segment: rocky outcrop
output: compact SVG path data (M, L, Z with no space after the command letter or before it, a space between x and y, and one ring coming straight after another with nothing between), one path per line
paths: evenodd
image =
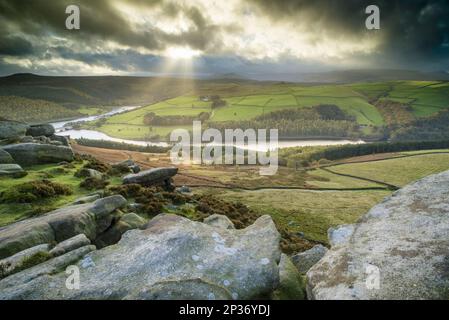
M223 215L214 214L204 219L204 223L218 228L229 229L235 229L234 225L231 220L227 217Z
M279 287L273 292L272 299L277 300L301 300L305 299L306 295L305 286L305 282L301 274L300 274L295 266L287 255L283 254L282 253L281 258L279 265L279 277L280 275Z
M20 165L16 164L0 164L0 177L8 177L19 178L27 175L27 174Z
M7 152L1 149L0 150L0 164L10 164L14 163L14 161L10 154Z
M449 299L449 293L449 171L443 173L427 177L398 191L368 212L357 224L330 231L333 247L307 274L308 282L308 297L314 299Z
M295 279L288 274L296 268L279 266L281 255L279 247L280 236L270 216L263 216L252 225L242 230L229 229L214 227L174 215L160 215L150 221L144 230L133 230L126 232L118 243L100 250L92 251L86 255L66 256L87 247L82 247L0 281L0 299L250 299L270 297L275 290L279 288L280 270L284 270L281 275L282 279ZM70 259L72 264L76 257L81 258L76 264L80 271L81 286L79 290L69 290L66 286L67 275L63 268Z
M33 299L40 300L40 287L45 283L45 279L51 275L60 272L65 273L65 268L77 262L90 252L96 249L94 245L89 245L77 249L60 256L39 264L23 271L13 274L0 281L0 300L11 299ZM54 290L47 287L46 290L50 291ZM61 300L64 297L60 297Z
M91 242L87 237L87 236L83 234L80 234L73 237L63 241L58 244L48 252L54 257L62 255L69 252L85 246L90 246Z
M95 239L95 244L98 248L102 248L118 242L126 231L134 229L142 228L147 222L146 220L134 213L129 213L122 216L112 227L107 229L105 232L98 236L96 240Z
M136 174L132 174L126 175L123 179L123 184L139 184L145 186L153 186L162 185L166 186L171 184L171 178L178 173L178 168L172 167L165 168L157 168L143 171Z
M127 172L131 172L135 174L140 172L141 170L140 166L135 163L132 159L129 159L122 162L118 163L112 165L112 168L120 171L125 173Z
M306 274L309 269L314 265L325 255L328 250L327 248L321 245L316 245L311 249L294 255L291 259L293 263L301 274Z
M40 164L51 163L57 163L62 161L66 161L70 162L74 160L74 155L73 150L69 147L61 146L57 146L49 144L29 143L22 143L20 144L13 144L7 145L2 147L2 149L10 154L14 160L14 162L24 166Z
M26 135L34 137L44 136L49 137L55 134L55 130L53 126L49 124L40 124L38 125L31 125L26 132Z
M329 242L331 246L337 246L348 242L354 231L355 225L342 225L335 228L330 228L328 231L328 236Z
M93 242L98 235L102 233L111 226L114 216L115 210L126 205L126 199L121 196L112 196L106 198L100 199L92 203L66 207L56 210L45 215L15 223L6 227L0 229L0 259L6 258L26 249L33 247L37 245L63 241L80 234L84 234Z
M62 136L56 135L52 134L54 135L49 136L49 139L52 141L60 142L61 145L66 146L70 146L69 140L66 136Z
M10 142L14 142L18 140L25 135L29 127L27 124L15 121L4 120L0 120L0 141L5 140L3 141Z
M79 178L89 178L100 179L100 180L104 178L104 174L96 170L87 168L83 168L81 169L75 173L75 176Z
M72 205L76 205L90 203L95 201L101 198L101 195L98 193L94 194L88 195L87 196L76 199L72 204Z
M10 257L0 260L0 267L2 270L0 277L1 278L13 273L22 266L22 265L26 260L31 258L35 255L41 253L49 253L50 248L50 244L42 244L27 249L17 253Z

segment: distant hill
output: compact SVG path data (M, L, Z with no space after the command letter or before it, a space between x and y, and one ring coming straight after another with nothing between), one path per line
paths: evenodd
M82 115L76 111L66 108L56 103L43 100L33 100L21 97L11 96L0 96L0 111L1 117L6 119L26 122L30 123L43 122L60 119L78 117Z
M380 69L361 69L359 70L346 70L325 72L307 73L280 73L252 75L251 78L264 81L270 80L275 81L303 82L322 83L343 83L366 82L378 82L387 81L406 80L429 81L449 80L449 73L441 71L442 72L424 72L408 70Z
M18 96L33 99L41 99L63 104L66 106L95 105L122 105L127 104L131 105L146 104L182 94L189 90L192 80L188 79L141 77L93 76L95 77L68 77L40 76L32 74L15 74L10 76L0 78L0 96Z

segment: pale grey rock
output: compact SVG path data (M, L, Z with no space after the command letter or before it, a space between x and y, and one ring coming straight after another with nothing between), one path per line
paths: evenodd
M81 178L89 178L100 179L100 180L104 178L104 174L94 169L87 168L83 168L76 172L75 176Z
M198 278L198 279L165 280L158 283L154 283L150 288L141 291L135 294L128 295L125 299L130 300L229 300L233 299L232 294L224 287Z
M14 162L14 161L10 154L4 150L2 149L0 149L0 164L13 164Z
M37 136L39 137L35 137L34 141L37 143L45 144L49 144L51 141L49 137L43 136Z
M301 274L306 274L309 269L314 265L325 255L328 250L327 248L321 245L317 245L313 247L313 248L295 255L291 259L298 270Z
M136 174L132 174L126 175L123 179L123 184L139 184L145 186L149 186L160 185L169 182L172 177L177 174L179 168L171 167L165 168L157 168L143 171Z
M68 290L65 285L67 275L63 272L48 272L51 268L29 269L0 281L0 299L232 299L251 299L267 297L279 286L280 236L270 216L262 216L251 226L242 230L219 229L175 215L160 215L153 219L144 230L133 230L126 232L117 244L87 254L77 264L82 282L79 290Z
M214 227L225 229L235 229L235 227L231 220L226 216L222 215L214 214L204 219L203 223L210 225Z
M191 193L191 189L190 188L186 186L181 186L183 187L176 188L176 191L180 193L184 193L188 194Z
M281 258L279 265L279 276L280 280L279 287L273 292L272 299L277 300L305 300L306 296L305 286L305 282L302 276L297 269L291 260L287 255L283 254L282 253Z
M143 205L139 203L130 203L128 206L128 208L132 211L140 211L138 210L142 209Z
M140 172L141 170L140 166L135 163L132 159L128 159L128 160L123 161L112 165L112 168L118 169L122 172L127 172L125 171L131 172L135 174Z
M52 125L48 124L39 124L37 125L31 125L28 129L26 133L26 135L34 137L44 136L48 137L54 135L55 131L54 127Z
M330 245L333 246L343 245L349 241L354 231L354 225L342 225L335 228L330 228L328 231L328 237Z
M74 250L63 255L54 258L30 268L14 274L0 281L0 300L32 300L30 299L40 300L42 287L47 282L46 279L50 280L52 275L60 272L62 276L60 285L64 287L64 289L68 291L66 284L67 275L65 272L66 267L76 264L81 259L89 253L97 249L92 245L88 245ZM51 286L46 286L47 294L51 294L51 291L57 291L61 288ZM62 295L59 299L64 299Z
M66 136L52 135L48 138L52 141L57 141L61 143L63 145L69 147L70 145L69 139Z
M0 164L0 177L4 176L7 177L17 177L17 178L25 176L27 174L20 165L16 164Z
M29 127L27 124L15 121L4 120L0 120L0 140L11 140L13 141L18 140L25 135L26 132Z
M308 283L307 289L309 298L316 299L449 299L449 293L449 179L449 171L430 176L403 188L372 209L354 225L352 234L348 241L335 246L307 273Z
M24 136L24 137L20 139L20 143L31 143L35 142L34 138L31 136Z
M50 254L55 257L58 256L62 255L68 252L72 251L81 247L87 246L91 244L91 241L84 234L80 234L73 237L63 241L58 244L52 249L50 250Z
M49 253L50 248L50 244L41 244L19 252L12 256L4 259L0 260L0 265L4 266L5 269L3 271L4 275L13 273L18 267L20 267L25 260L39 253Z
M146 220L134 213L129 213L124 215L114 224L103 233L96 238L95 242L96 248L101 248L117 243L121 238L124 233L129 230L141 228L148 222Z
M72 204L72 205L76 205L90 203L95 201L101 198L101 195L99 194L95 194L93 195L89 195L75 200Z
M69 147L61 146L56 146L48 144L30 143L22 143L18 144L13 144L1 147L11 155L15 162L23 166L39 164L54 163L58 163L62 161L72 162L74 158L73 150Z
M126 199L118 195L100 199L93 203L64 207L41 216L29 219L12 224L0 229L0 259L8 257L28 248L41 244L56 242L61 242L79 234L85 234L92 242L100 234L104 232L112 223L114 218L113 214L115 210L126 205Z

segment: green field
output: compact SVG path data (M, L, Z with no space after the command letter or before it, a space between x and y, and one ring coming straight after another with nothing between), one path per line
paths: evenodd
M372 162L348 164L340 165L331 167L332 171L345 174L349 174L384 182L399 186L403 186L415 180L422 178L431 174L437 173L449 169L449 153L447 154L439 154L419 155L407 158L392 159L380 161Z
M315 106L321 104L331 104L336 105L349 114L354 116L360 125L369 126L362 129L367 134L372 126L381 126L385 124L384 120L374 104L378 100L388 100L410 106L411 113L417 117L427 117L449 107L449 86L447 82L427 81L392 81L377 83L360 83L341 85L317 85L287 84L283 83L273 84L219 83L203 84L188 94L165 100L122 114L111 117L99 130L115 137L131 139L146 139L150 136L165 136L172 128L153 126L150 133L142 121L145 115L152 112L159 116L171 116L175 115L196 116L203 112L210 112L210 122L249 120L267 113L283 109L299 108ZM219 95L228 105L215 109L211 109L211 103L199 100L199 95Z
M390 193L386 191L315 191L289 190L269 190L247 191L214 190L209 192L229 201L238 201L247 205L252 209L263 214L271 215L277 223L287 228L291 233L303 232L307 239L327 244L327 231L330 227L355 222L374 205L379 202Z
M384 99L404 103L411 106L414 114L419 117L425 117L434 114L443 109L449 108L449 87L447 82L425 81L400 81L398 82L391 82L391 88L387 91L385 93Z
M275 221L294 233L300 232L304 233L306 239L327 244L327 229L343 224L354 223L373 206L393 192L388 190L321 191L303 190L287 190L267 189L250 191L246 190L214 189L198 188L195 192L204 193L211 193L226 200L238 201L261 213L272 215ZM377 180L396 185L403 186L431 174L438 173L449 169L449 150L434 150L430 151L419 151L402 153L413 157L390 159L379 161L338 165L329 167L332 171ZM338 189L347 188L365 188L382 187L381 184L338 175L319 169L297 175L296 182L290 182L287 177L293 176L292 171L282 170L275 178L274 186L304 183L313 188L334 188ZM215 172L210 175L216 177L223 177L220 173ZM434 152L438 154L421 154L422 153ZM244 179L244 172L240 176ZM267 184L258 183L259 186ZM227 182L234 180L229 178Z

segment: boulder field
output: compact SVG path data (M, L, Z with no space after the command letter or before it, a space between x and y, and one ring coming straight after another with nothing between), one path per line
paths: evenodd
M90 203L64 207L41 216L22 221L0 228L0 259L8 257L26 249L42 244L50 244L56 242L61 242L79 234L84 234L93 242L96 238L113 225L115 211L127 204L126 199L119 195L100 199Z
M229 225L228 219L217 216L203 223L195 222L176 215L160 214L138 229L126 231L118 243L98 250L89 242L97 235L99 224L104 227L108 224L92 219L92 211L98 204L98 199L90 209L79 207L64 210L77 211L76 219L61 218L68 213L54 212L43 218L42 224L49 225L54 221L66 221L67 227L63 239L69 237L50 249L45 242L58 237L50 231L44 231L48 236L26 237L29 248L6 259L17 261L20 257L40 250L56 253L53 258L0 280L0 299L245 299L268 298L301 299L305 294L303 280L289 258L281 255L279 247L280 236L270 216L261 217L252 225L239 231ZM68 265L75 265L80 271L80 289L72 290L66 286L67 275L65 271ZM24 230L24 226L12 226L8 236L0 239L0 243L35 232L18 232ZM140 218L134 214L123 219L124 224L142 224ZM116 206L101 205L102 219ZM23 248L13 246L14 250L9 250L8 255ZM90 234L73 236L77 232ZM28 229L35 228L39 228L26 225ZM32 225L39 225L36 220ZM88 219L82 219L86 214Z
M398 191L373 208L357 223L330 230L329 234L332 247L319 262L307 272L307 290L309 299L449 299L449 171L427 177Z
M0 176L10 176L15 177L26 174L22 168L24 166L29 166L38 164L55 163L64 161L71 162L74 158L74 154L66 137L55 135L55 130L50 124L33 125L31 126L27 124L19 122L6 120L0 120ZM13 163L15 167L10 167Z

